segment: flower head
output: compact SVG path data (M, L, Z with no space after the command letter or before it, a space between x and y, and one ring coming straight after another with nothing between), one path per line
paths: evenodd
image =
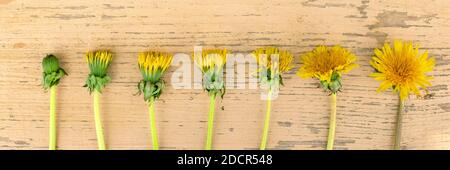
M307 53L301 57L301 63L303 64L297 73L298 76L302 78L316 78L320 80L321 85L325 90L329 90L333 93L339 91L342 86L341 79L342 74L348 72L358 66L355 62L358 58L356 56L346 49L337 45L332 47L319 46L312 51Z
M276 70L272 67L278 67L279 72L282 73L289 71L293 66L292 67L293 56L289 51L279 50L278 48L274 47L267 47L265 48L259 48L255 50L254 50L252 54L256 57L256 61L258 65L261 65L268 70ZM273 60L275 56L278 57L278 61Z
M107 72L108 68L111 63L113 56L112 58L112 53L111 53L107 51L96 51L92 52L88 52L86 55L86 60L89 66L90 72L90 73L86 81L85 87L89 87L88 88L90 92L95 91L101 92L102 88L112 79L107 75Z
M218 70L222 69L226 62L227 49L208 49L206 50L202 50L201 54L194 54L194 59L195 63L201 70L204 73L212 69L218 69Z
M225 93L225 88L224 83L222 77L223 72L223 68L226 62L227 50L225 49L207 49L209 50L204 50L200 53L194 53L193 55L194 61L198 68L202 71L203 77L203 82L202 84L204 89L211 95L215 96L220 93L222 98Z
M256 60L256 61L260 68L258 70L261 74L260 78L260 82L265 85L269 85L270 88L278 88L279 84L283 85L282 77L282 73L289 71L292 67L293 55L288 51L281 50L275 47L266 47L264 48L259 48L253 51L252 53Z
M165 86L164 80L161 79L164 73L169 67L171 63L173 58L172 54L162 52L154 51L150 51L148 52L143 52L138 55L138 63L143 79L139 82L138 86L139 92L144 93L144 100L147 101L158 98L161 94Z
M433 70L435 63L435 58L428 58L428 52L426 52L419 54L417 45L413 46L412 42L403 42L399 40L395 40L393 48L387 43L385 43L383 48L374 50L375 55L370 63L375 68L377 72L371 74L370 76L381 82L380 87L376 90L379 92L384 91L389 88L393 88L394 92L398 92L401 100L406 100L410 93L420 96L419 87L426 90L427 87L432 85L429 81L432 77L425 74Z
M54 86L58 85L61 78L65 75L67 75L67 74L64 69L60 68L59 61L57 57L51 54L49 54L44 58L42 62L43 74L43 83L44 89L47 89L53 86Z

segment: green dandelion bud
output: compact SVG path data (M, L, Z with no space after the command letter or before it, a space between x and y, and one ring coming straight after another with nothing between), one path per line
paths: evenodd
M59 63L59 61L57 57L51 54L49 54L43 59L42 63L43 73L43 77L42 82L44 89L47 89L53 86L58 85L59 82L62 77L67 74L64 69L60 68Z

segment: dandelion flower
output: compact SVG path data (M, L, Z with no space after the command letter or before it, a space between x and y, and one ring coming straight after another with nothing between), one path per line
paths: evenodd
M90 72L89 76L86 80L86 83L84 87L87 87L90 93L93 93L94 114L95 120L96 131L98 147L99 150L106 150L105 144L103 130L100 113L99 98L101 92L105 85L110 82L111 78L107 74L108 67L111 63L113 57L111 53L107 51L96 51L94 52L88 52L86 55L86 60L89 66Z
M281 50L275 47L267 47L263 48L259 48L253 51L253 56L255 57L256 61L259 66L258 72L260 73L259 80L261 84L269 88L268 92L266 113L264 127L260 147L261 151L266 149L267 140L268 136L270 119L271 105L271 97L274 91L278 90L283 83L282 74L288 71L292 68L293 55L287 51Z
M196 65L201 71L203 75L202 84L203 89L208 92L210 99L209 113L208 120L208 126L206 142L205 149L210 151L212 148L212 143L213 127L215 107L215 100L217 95L221 95L222 99L225 93L225 88L224 83L222 78L223 76L223 68L226 62L227 49L210 49L208 50L202 50L201 53L197 53L197 52L193 54L193 58Z
M399 106L397 116L397 123L396 136L394 145L394 149L400 149L402 113L404 109L404 103L410 94L414 94L421 97L421 94L419 88L426 90L432 84L428 81L433 78L425 74L433 70L435 63L435 58L428 58L428 52L426 52L419 54L418 46L413 46L413 42L404 42L400 40L395 40L392 49L389 43L385 43L383 48L374 50L375 55L372 59L370 63L377 71L373 73L370 76L381 82L380 87L376 90L379 92L384 91L390 88L399 95Z
M49 54L44 58L42 62L43 74L42 84L43 84L44 89L50 89L50 107L49 130L49 150L56 150L56 88L59 83L61 78L65 75L67 75L66 71L64 69L60 68L59 61L57 57L51 54Z
M302 78L316 78L320 80L320 83L323 88L332 92L332 93L336 93L342 86L341 82L341 78L342 74L346 73L358 66L358 65L354 63L357 59L356 56L346 49L339 46L329 47L323 46L319 46L312 51L307 53L301 57L301 61L303 65L296 74Z
M342 83L341 79L342 75L359 66L354 62L358 59L355 55L346 49L337 45L332 47L319 46L312 51L305 54L301 57L301 63L302 65L297 73L298 76L302 78L315 78L319 80L322 88L327 91L331 92L331 99L330 101L331 105L330 120L328 137L327 142L327 150L333 150L335 132L336 122L336 95L338 91L342 88Z
M160 96L163 91L165 87L165 83L162 78L164 73L169 67L173 58L172 54L154 51L150 51L148 52L143 52L138 55L138 64L143 78L138 84L139 92L144 94L144 101L148 102L150 122L151 127L152 143L153 150L158 150L159 148L155 119L154 108L154 101Z

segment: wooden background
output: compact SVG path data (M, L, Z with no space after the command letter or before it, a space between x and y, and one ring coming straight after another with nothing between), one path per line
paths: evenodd
M450 99L449 94L450 74L450 0L398 0L342 0L338 1L314 0L303 1L285 0L223 0L219 1L189 0L184 1L174 0L149 1L139 0L95 0L64 1L48 0L0 0L0 149L47 149L49 93L41 88L41 59L49 52L59 56L63 66L70 75L62 79L58 91L58 148L63 149L96 149L96 142L92 108L92 98L83 86L89 71L83 55L88 50L109 49L116 54L110 72L113 81L107 86L101 99L103 119L108 149L148 149L151 145L147 108L141 96L134 96L136 84L141 78L137 68L137 52L152 49L190 53L196 44L208 47L224 47L236 52L248 52L258 47L269 45L281 46L295 54L296 67L285 76L285 84L278 99L274 101L268 145L268 149L325 149L328 128L329 99L326 93L317 88L317 81L300 79L295 74L299 65L298 56L318 45L340 44L357 54L361 67L344 76L344 90L338 96L338 110L335 149L390 149L393 141L397 96L389 92L375 93L379 83L367 76L374 70L368 64L374 49L393 39L412 40L421 44L437 61L430 90L435 96L430 99L420 99L413 97L407 102L402 145L403 149L450 149ZM168 88L157 103L156 110L161 149L202 149L205 141L208 104L208 96L201 90L176 90L168 83ZM223 100L218 102L213 147L217 149L257 149L260 141L266 102L260 99L259 90L228 90ZM172 68L166 76L167 80L176 68Z

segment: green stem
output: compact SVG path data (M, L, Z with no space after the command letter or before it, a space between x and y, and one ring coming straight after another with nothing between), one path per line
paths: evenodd
M331 104L330 120L329 125L329 130L327 142L327 150L333 150L334 140L335 136L336 120L336 93L332 93L331 96L330 104Z
M395 139L394 150L400 150L401 136L402 126L402 122L404 106L404 100L403 102L400 98L397 112L397 119L396 130Z
M215 102L215 95L210 95L210 102L209 111L207 133L207 137L206 141L205 150L210 150L212 149L212 145L213 127L214 120Z
M93 92L94 104L94 109L95 123L97 139L98 147L99 150L104 150L106 149L105 145L103 129L101 119L100 111L100 107L99 102L100 92L96 91Z
M49 127L49 150L56 150L56 86L52 86L50 89L50 110Z
M266 148L267 141L268 137L269 127L270 122L271 104L271 100L272 90L269 90L267 98L267 104L264 126L263 131L262 138L260 146L260 150L265 150Z
M154 99L150 99L148 108L149 110L150 123L151 129L152 142L152 146L153 150L159 150L158 140L156 126L155 116L154 105Z

